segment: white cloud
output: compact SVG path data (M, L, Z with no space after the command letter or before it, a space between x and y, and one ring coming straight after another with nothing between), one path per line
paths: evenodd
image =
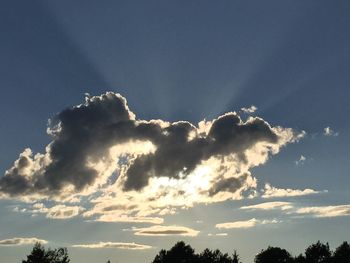
M0 240L0 246L14 246L25 245L29 245L34 244L38 242L44 244L48 243L48 241L41 239L40 239L33 237L29 238L25 237L17 237L13 238Z
M298 165L303 165L305 163L306 159L307 158L303 155L300 155L299 159L295 161L295 163L298 167Z
M217 233L215 234L209 233L208 236L228 236L228 233Z
M277 209L284 210L288 210L293 208L293 204L290 202L281 202L275 201L277 202L267 202L254 205L244 206L243 206L239 209L254 210L270 210Z
M335 130L333 130L328 126L329 127L325 127L323 131L323 134L326 136L333 136L335 137L339 135L339 133L334 131Z
M171 236L175 235L184 236L197 236L199 232L193 229L187 227L179 226L150 226L152 227L140 228L135 228L134 230L135 235L144 236Z
M240 109L245 113L251 114L252 113L256 112L258 108L256 106L252 105L249 107L244 107Z
M48 208L42 203L37 203L33 205L33 209L31 210L26 210L34 214L40 214L38 213L45 214L47 218L56 219L66 219L74 217L78 215L83 211L85 210L83 207L79 206L75 206L57 205Z
M107 215L102 215L94 221L103 222L114 222L141 223L158 224L162 224L164 221L164 219L159 217L142 217L122 216L110 214L105 214Z
M298 214L309 214L315 217L335 217L346 216L350 216L350 205L338 205L334 206L323 206L305 207L297 209L296 212Z
M296 189L291 189L287 188L287 189L278 188L274 187L269 184L265 184L265 188L263 191L263 193L262 198L266 198L285 197L289 197L302 196L307 195L320 193L320 191L318 191L311 189L306 189L302 190Z
M243 221L239 221L229 222L217 224L216 225L215 227L219 229L241 229L250 228L254 227L258 225L263 225L268 224L279 223L279 221L275 219L271 220L258 220L254 218L251 218L253 219Z
M139 244L135 243L131 243L115 242L98 242L100 243L84 244L80 244L74 245L71 247L80 248L91 248L89 249L108 248L120 249L131 250L143 250L152 248L152 246Z

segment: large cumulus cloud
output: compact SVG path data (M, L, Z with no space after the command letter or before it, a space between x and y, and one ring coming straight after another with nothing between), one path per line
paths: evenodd
M153 211L173 211L164 203L169 202L169 198L194 196L205 202L218 201L228 199L227 194L232 198L250 187L254 188L256 183L250 172L250 168L265 163L270 154L276 154L282 146L297 139L301 136L291 129L271 126L261 118L251 117L244 121L234 112L229 112L211 121L203 121L196 125L186 121L170 122L159 120L139 120L128 107L126 99L119 94L108 92L100 96L88 97L83 104L63 110L50 120L48 134L53 138L44 153L33 154L30 149L25 149L11 167L0 180L0 193L2 197L29 198L49 198L62 200L75 196L88 195L102 189L103 195L95 199L96 206L91 214L118 212L128 204L128 211L140 211L139 203L131 204L130 200L142 195L141 199L145 200L145 191L149 202L158 202L154 207L159 207L159 200L164 199L162 210ZM100 200L115 200L115 210L106 208ZM137 217L143 217L142 213Z

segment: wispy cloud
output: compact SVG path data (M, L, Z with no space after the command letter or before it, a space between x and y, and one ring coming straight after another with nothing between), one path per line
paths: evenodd
M300 155L299 159L295 161L295 163L297 166L302 165L305 163L306 159L307 158L303 155Z
M41 239L40 239L33 237L30 238L26 237L17 237L13 238L0 240L0 246L14 246L25 245L29 245L34 244L38 242L44 244L48 243L48 241Z
M277 201L275 202L267 202L254 205L244 206L243 206L239 209L254 210L272 210L277 209L284 210L288 210L293 208L293 204L290 202L283 202Z
M256 112L258 109L256 106L252 105L249 107L245 107L241 108L241 112L242 110L245 114L246 113L250 114Z
M243 221L239 221L229 222L217 224L216 225L215 227L219 229L242 229L255 227L255 226L259 225L272 224L281 222L275 219L271 220L258 220L254 218L251 218L253 219Z
M80 244L74 245L71 247L80 248L88 248L92 249L107 248L121 249L128 250L141 250L150 249L153 247L152 246L134 243L113 242L98 242L100 243L84 244Z
M335 206L321 206L305 207L297 209L296 212L298 214L308 214L313 216L314 217L335 217L346 216L350 216L350 205L337 205Z
M216 234L209 233L208 236L216 236L214 237L220 236L218 237L222 236L220 237L228 236L228 233L214 233Z
M135 228L135 235L146 236L170 236L174 235L185 236L197 236L199 232L199 231L187 227L179 226L150 226L152 227L142 228Z
M80 206L76 206L58 205L51 207L47 207L42 203L37 203L33 205L33 209L31 210L26 210L29 212L36 214L40 213L45 214L47 218L58 219L65 219L74 217L78 215L83 211L85 210L84 208Z
M311 189L306 189L302 190L298 189L292 189L286 188L288 189L278 188L274 187L269 184L265 184L265 188L263 191L263 193L262 198L266 198L285 197L290 197L303 196L313 194L321 193L322 192L318 191Z
M333 130L328 126L329 127L325 127L323 131L323 135L328 136L333 136L335 137L339 135L339 133L334 131L335 130Z
M116 222L135 223L141 223L158 224L162 224L164 221L164 219L159 217L153 217L125 216L116 215L110 214L105 214L107 215L103 215L96 219L95 221L100 222Z

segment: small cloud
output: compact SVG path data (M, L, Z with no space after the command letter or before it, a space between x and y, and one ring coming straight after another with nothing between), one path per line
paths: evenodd
M99 248L112 248L117 249L136 250L143 250L152 248L152 246L139 244L133 243L112 242L111 242L98 242L100 243L86 244L80 244L74 245L71 247L80 248L88 248L92 249Z
M217 233L216 236L227 236L229 234L225 233Z
M350 216L350 205L339 205L335 206L323 206L305 207L301 208L296 211L297 214L309 214L313 216L314 217L320 217L318 218L325 217L333 217L346 216Z
M197 236L199 232L193 229L181 226L151 226L153 227L141 228L136 228L135 231L135 235L144 236L170 236L174 235L187 236Z
M239 209L254 210L271 210L275 209L286 210L294 208L291 202L264 202L266 203L262 203L254 205L247 206L243 206Z
M129 216L122 216L111 214L106 214L101 216L97 219L94 221L101 222L114 222L133 223L141 223L158 224L162 224L164 221L164 219L159 217L149 217Z
M20 237L15 237L15 238L0 240L0 246L14 246L25 245L29 245L34 244L38 242L44 244L48 243L48 241L41 239L39 239L34 237L30 238Z
M274 223L278 223L279 221L275 219L271 220L258 220L254 218L251 218L253 219L242 221L229 222L217 224L216 225L215 227L219 229L239 229L250 228L254 227L258 225L270 224Z
M246 108L246 107L241 108L241 112L242 111L245 113L250 114L256 112L258 108L256 106L252 105L251 106Z
M328 126L329 127L325 127L323 130L323 135L326 136L333 136L335 137L339 135L339 133L334 131L335 130L333 130Z
M295 163L297 166L302 165L305 163L306 159L307 158L303 155L300 155L299 159L295 161Z
M308 195L313 194L321 193L322 192L318 191L311 189L306 189L302 190L296 189L291 189L287 188L287 189L278 188L274 187L269 184L265 184L265 188L263 191L263 193L262 198L266 198L285 197L291 197Z
M43 203L35 203L32 208L33 209L28 209L22 208L24 209L15 208L14 211L17 212L27 212L32 213L33 217L34 216L38 214L46 214L47 219L48 218L55 219L66 219L74 217L78 215L83 211L85 210L83 207L79 206L74 206L58 205L50 207L46 207Z
M209 233L208 236L228 236L228 233L217 233L215 234Z

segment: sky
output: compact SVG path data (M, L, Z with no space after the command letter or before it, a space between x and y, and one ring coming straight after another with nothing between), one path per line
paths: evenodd
M199 252L207 247L231 253L236 249L243 262L252 262L255 254L269 245L287 248L294 255L301 253L310 244L318 240L328 241L332 249L349 238L350 206L349 122L345 119L350 110L350 37L348 33L350 1L271 1L225 1L82 1L34 1L5 0L0 3L0 84L1 90L0 119L0 262L21 262L36 241L40 241L48 247L68 247L72 262L150 262L161 248L171 248L179 239L187 242Z

